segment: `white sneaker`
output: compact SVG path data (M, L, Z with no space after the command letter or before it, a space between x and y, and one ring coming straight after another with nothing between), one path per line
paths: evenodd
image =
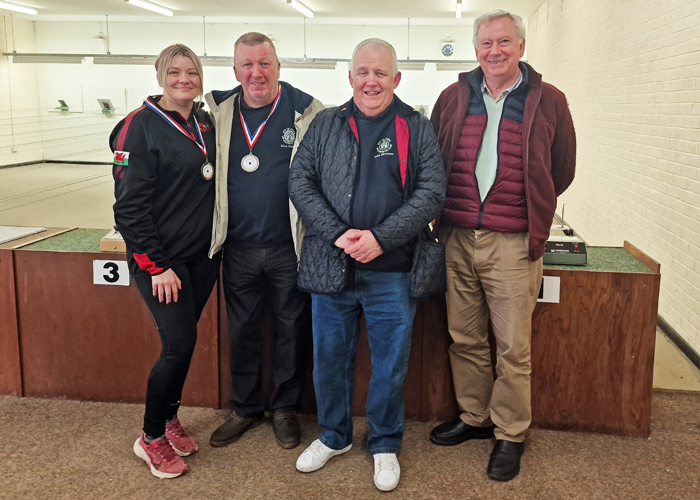
M400 477L400 466L396 454L390 453L374 454L374 482L376 487L382 491L392 491L398 484Z
M334 450L324 445L321 441L317 439L301 454L297 460L296 465L297 470L304 472L313 472L323 467L330 458L345 453L351 449L352 444L340 450Z

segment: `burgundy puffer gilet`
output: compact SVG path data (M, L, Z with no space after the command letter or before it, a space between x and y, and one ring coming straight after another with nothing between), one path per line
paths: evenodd
M523 82L505 99L498 131L498 162L496 178L491 188L482 203L480 196L475 170L477 156L483 137L487 122L487 113L479 81L468 80L471 87L468 110L463 123L448 181L447 197L442 215L442 223L470 229L484 229L501 232L528 232L528 217L523 166L522 127L524 106L528 91L527 71L523 71Z

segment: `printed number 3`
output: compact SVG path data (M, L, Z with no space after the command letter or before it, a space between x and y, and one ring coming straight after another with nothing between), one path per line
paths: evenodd
M102 268L109 272L102 277L109 283L116 283L120 277L118 271L118 267L116 263L111 262L107 262Z

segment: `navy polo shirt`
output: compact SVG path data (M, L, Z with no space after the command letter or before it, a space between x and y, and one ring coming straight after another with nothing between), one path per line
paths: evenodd
M395 100L383 113L375 117L367 117L362 115L354 104L354 115L358 130L360 157L355 179L355 183L351 213L351 226L358 229L371 229L380 224L403 204L403 189L400 171L400 162L396 143ZM406 244L390 252L382 255L365 265L354 260L353 264L356 269L391 272L405 272L411 270L412 260L412 253L410 245Z
M289 93L283 90L278 107L271 116L253 148L253 154L259 158L260 166L253 172L245 172L241 166L241 159L250 153L239 115L239 99L235 104L229 154L228 181L229 220L227 237L243 245L257 247L271 247L292 241L289 213L288 185L290 161L296 135L294 124L295 111ZM267 118L274 103L260 108L249 108L241 98L243 115L252 136L257 128Z

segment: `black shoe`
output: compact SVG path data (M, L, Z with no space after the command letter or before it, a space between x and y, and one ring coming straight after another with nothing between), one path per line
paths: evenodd
M284 449L292 449L299 445L301 433L299 424L297 418L296 413L292 412L281 412L277 413L273 413L273 417L272 421L274 434L278 444Z
M442 446L452 446L460 444L468 440L475 439L488 439L494 437L494 426L482 427L475 427L465 423L460 419L441 424L434 428L430 435L430 441L434 444Z
M247 431L261 424L265 420L263 416L248 418L240 417L232 411L230 419L217 428L212 434L210 440L211 447L224 447L236 441Z
M524 450L524 444L505 440L497 440L493 450L491 454L487 469L487 474L490 479L498 481L508 481L514 478L519 474L520 468L520 460Z

